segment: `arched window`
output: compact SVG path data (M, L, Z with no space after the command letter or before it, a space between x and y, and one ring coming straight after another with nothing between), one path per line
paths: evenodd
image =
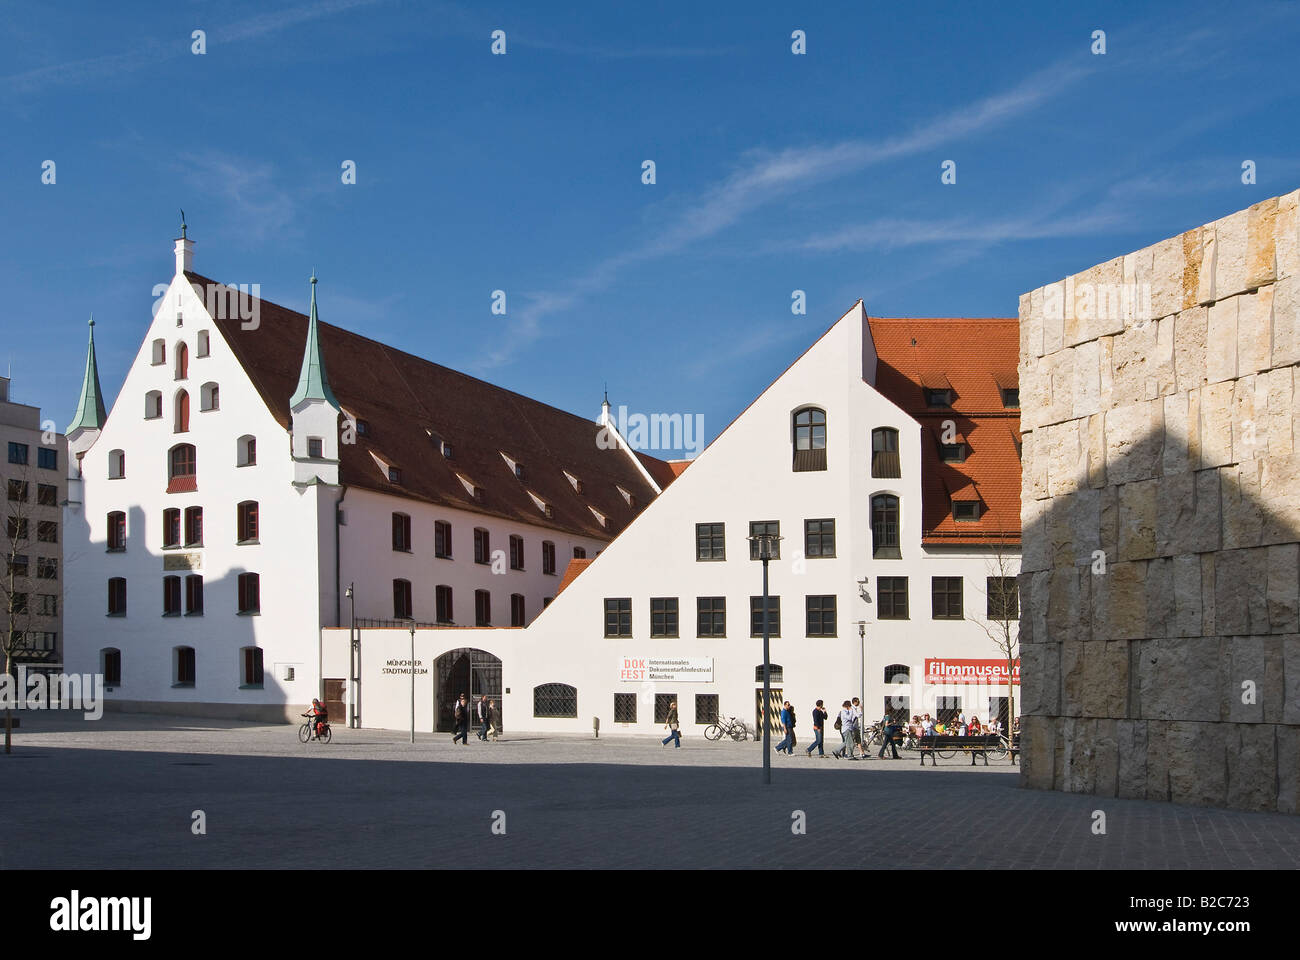
M872 431L872 453L871 474L872 478L901 478L901 468L898 447L898 430L891 428L877 428Z
M162 395L161 391L148 391L145 397L145 409L144 413L145 419L157 419L162 417Z
M796 411L794 418L794 442L793 469L797 472L826 470L826 415L824 410L814 407L806 407Z
M769 664L770 676L770 682L775 683L783 683L783 666L778 664ZM756 665L755 672L755 683L763 683L763 665Z
M108 590L107 615L112 616L125 616L127 611L127 582L125 578L116 577L109 579L107 584Z
M534 718L577 718L577 692L576 687L561 683L548 683L534 687Z
M119 449L110 451L108 461L108 479L120 479L125 477L125 455L123 450Z
M163 365L166 361L166 354L165 341L162 339L157 339L152 342L152 365Z
M120 510L107 513L107 549L111 552L119 552L126 550L126 514Z
M189 419L190 405L188 392L184 390L179 390L176 395L174 403L175 410L174 419L174 433L189 432Z
M410 619L412 615L412 594L410 581L403 579L393 579L393 597L394 619Z
M264 686L263 655L263 649L256 647L245 647L240 650L241 662L240 685L244 688L259 688Z
M186 646L173 647L173 686L194 686L196 681L196 660L194 648Z
M193 444L179 444L170 449L168 458L169 476L168 492L192 491L196 489L196 450Z
M246 435L239 438L237 442L237 466L242 466L256 465L256 438L251 435Z
M901 558L899 527L899 498L890 494L877 494L871 498L871 518L873 542L873 558Z
M121 651L117 648L108 647L100 649L100 662L103 681L106 686L116 686L121 684Z
M908 665L895 663L885 667L884 672L884 680L885 684L904 683L910 682L910 668Z
M174 379L179 380L186 379L188 375L188 361L189 357L188 348L184 341L177 344L175 351L175 374Z
M237 542L241 544L258 542L259 532L259 504L255 501L242 501L237 508Z
M204 383L201 389L201 411L210 411L219 409L219 386L214 382Z
M237 582L238 596L238 612L242 614L255 614L260 612L260 576L256 573L243 573L238 576Z

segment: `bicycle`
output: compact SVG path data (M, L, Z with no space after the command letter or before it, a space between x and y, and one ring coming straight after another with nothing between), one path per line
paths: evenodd
M332 732L328 720L320 720L321 729L318 734L313 730L317 721L316 716L310 713L300 715L308 719L299 728L298 735L300 742L306 743L313 739L326 743L332 742Z
M711 741L718 741L725 735L736 741L743 741L748 739L749 731L744 722L734 717L719 719L708 725L704 732L705 738Z

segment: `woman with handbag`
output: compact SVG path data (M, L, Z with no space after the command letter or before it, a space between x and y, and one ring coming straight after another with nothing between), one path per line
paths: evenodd
M669 710L667 718L666 728L670 731L669 736L662 741L662 745L666 746L670 741L674 742L675 748L680 748L680 728L678 714L678 710L676 700L669 703Z

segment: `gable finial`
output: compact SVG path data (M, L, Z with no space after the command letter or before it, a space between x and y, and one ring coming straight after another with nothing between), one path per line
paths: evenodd
M185 221L186 220L183 208L180 210L182 222L182 239L186 239L187 235L187 225Z

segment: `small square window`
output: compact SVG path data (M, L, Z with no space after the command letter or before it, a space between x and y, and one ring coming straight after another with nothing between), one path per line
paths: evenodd
M323 443L322 438L308 438L308 457L312 459L319 459L323 458Z
M934 407L951 407L951 390L947 389L926 388L925 393L925 398L927 406Z
M953 500L952 504L953 516L954 520L963 522L978 521L980 514L980 505L979 501L961 501Z

